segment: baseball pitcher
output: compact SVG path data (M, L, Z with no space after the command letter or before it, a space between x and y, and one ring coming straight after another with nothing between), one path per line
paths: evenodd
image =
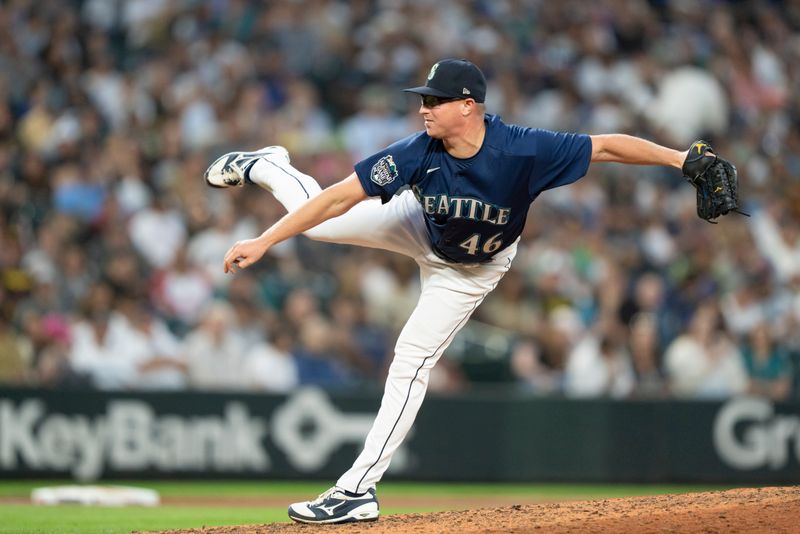
M431 369L470 316L510 268L531 202L545 190L569 184L584 176L591 162L613 162L642 165L665 165L681 169L698 191L698 214L707 221L737 209L735 167L715 155L708 144L699 140L686 151L672 150L642 139L620 134L594 136L555 132L506 124L485 110L486 80L477 66L465 60L445 59L432 66L425 85L405 90L422 96L419 112L424 122L424 129L355 164L353 174L323 191L314 179L292 167L286 149L273 146L254 152L233 152L218 158L205 173L205 181L214 188L255 184L271 192L289 213L256 238L234 243L223 259L226 274L254 264L275 244L301 233L315 240L385 249L412 257L420 267L421 298L397 340L381 406L361 452L350 469L331 488L316 499L288 506L291 519L307 523L336 523L377 520L380 512L375 488L414 421L425 394Z

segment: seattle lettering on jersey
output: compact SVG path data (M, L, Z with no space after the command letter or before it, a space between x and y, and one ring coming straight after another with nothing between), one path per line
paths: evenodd
M478 263L487 261L498 252L516 241L522 233L531 202L543 191L572 183L586 173L591 159L591 139L587 135L555 132L505 124L495 115L487 114L484 119L486 130L481 149L472 158L458 159L448 154L441 140L429 137L425 131L418 132L355 164L354 168L367 196L380 197L384 204L405 187L411 188L421 208L433 252L440 257L456 263ZM389 156L394 165L391 169L392 180L383 180Z
M411 188L426 214L434 216L441 216L456 219L462 218L476 221L485 222L497 225L506 225L510 218L511 208L500 207L476 198L450 196L443 194L429 196L422 194L416 185Z

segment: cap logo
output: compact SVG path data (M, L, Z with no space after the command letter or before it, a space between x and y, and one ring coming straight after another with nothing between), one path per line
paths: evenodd
M466 95L470 95L471 93L469 89L467 88L463 88L462 90L462 94Z
M427 80L429 80L433 79L434 76L439 65L439 63L437 63L433 65L428 75Z

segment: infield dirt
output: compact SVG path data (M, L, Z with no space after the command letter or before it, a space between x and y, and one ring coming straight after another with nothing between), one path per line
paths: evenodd
M385 516L375 522L334 526L291 524L248 525L166 531L159 534L274 534L323 532L327 534L434 533L624 533L629 534L684 533L726 534L735 533L754 533L787 534L800 532L800 486L727 490L726 491L583 501L518 504L494 508L481 508L456 511ZM388 505L396 507L403 506L402 498L394 498Z

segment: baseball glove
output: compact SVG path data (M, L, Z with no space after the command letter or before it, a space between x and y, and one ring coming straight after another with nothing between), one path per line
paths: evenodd
M746 215L738 209L738 182L737 171L734 165L714 154L712 147L704 141L700 140L693 143L683 164L682 169L685 178L695 187L697 196L697 213L700 218L712 223L718 217L734 211Z

